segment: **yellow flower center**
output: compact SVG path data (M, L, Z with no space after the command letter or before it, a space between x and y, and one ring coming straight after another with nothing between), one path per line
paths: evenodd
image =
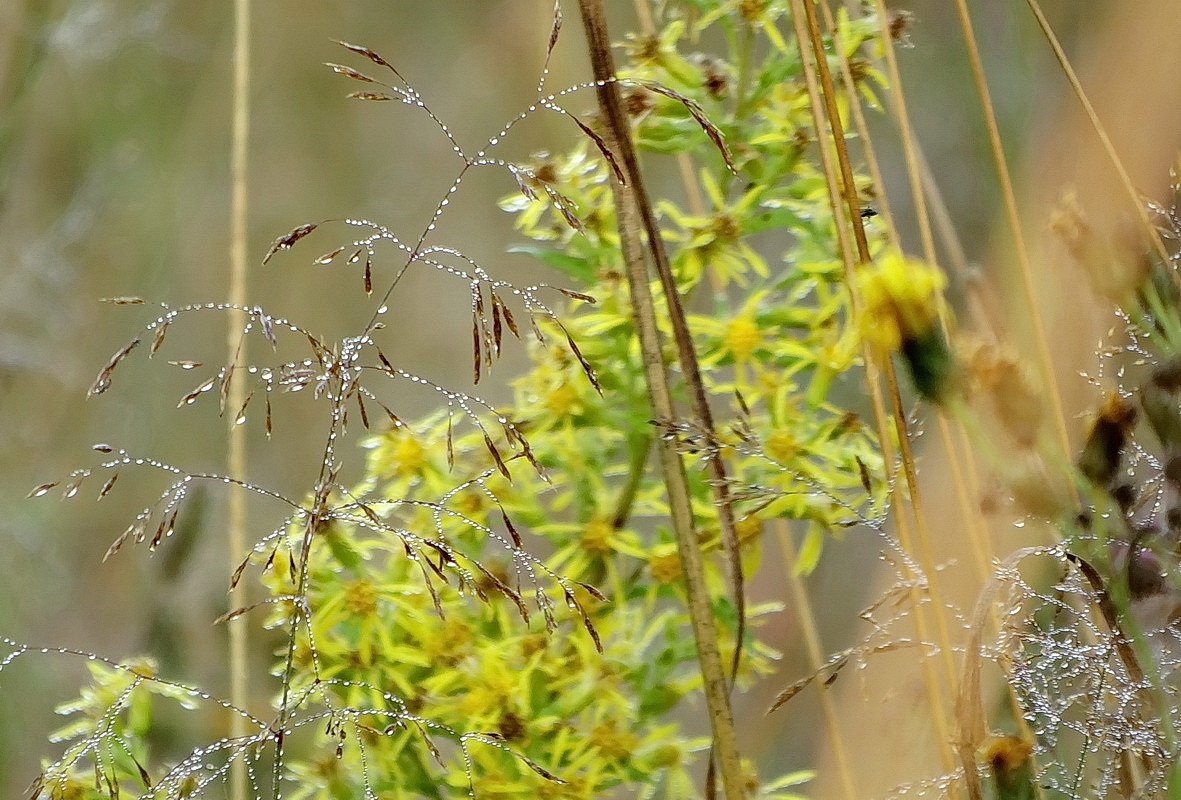
M670 584L678 580L681 574L681 566L679 554L675 549L665 549L652 555L649 559L648 566L654 580L663 584Z
M363 617L372 615L377 611L378 593L372 582L366 579L359 579L346 585L345 590L344 605L350 614Z
M577 392L569 383L563 382L548 393L543 401L547 410L557 416L563 416L571 413L577 404L578 396Z
M613 526L605 520L597 519L587 523L582 532L581 541L585 550L594 553L605 553L611 550L610 538L614 531Z
M781 464L786 465L795 457L799 449L797 440L793 433L785 429L777 429L766 438L765 449L766 454Z
M762 343L762 334L754 319L748 316L740 316L731 320L727 326L724 338L725 347L733 356L737 360L741 361L749 358Z
M420 471L426 462L426 451L414 436L407 433L400 437L393 449L392 458L392 472L401 475L408 475Z

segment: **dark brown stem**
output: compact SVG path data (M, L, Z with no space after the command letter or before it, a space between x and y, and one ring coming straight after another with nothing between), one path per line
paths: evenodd
M618 99L618 89L615 83L615 68L603 22L602 44L591 43L591 57L595 80L612 82L599 88L601 99L606 91L617 99L613 110L600 101L604 115L617 143L616 156L620 161L647 238L648 249L664 295L680 365L697 423L712 435L715 430L714 419L702 377L698 358L686 317L681 297L632 142L626 116ZM735 645L730 668L732 678L736 676L742 653L746 621L743 573L727 469L720 453L715 447L709 451L706 459L718 511L718 520L729 582L737 618Z
M680 360L700 423L708 431L714 430L680 298L643 183L620 98L601 0L579 0L604 124L604 140L622 164L626 183L613 176L612 187L632 303L651 408L657 419L676 421L676 416L645 262L641 228L647 233L650 251L667 300ZM744 782L729 700L729 685L718 647L718 636L705 579L703 559L694 525L687 479L675 442L661 437L657 445L666 485L672 521L676 535L707 704L709 708L716 756L726 800L743 800ZM719 521L730 558L737 605L741 596L741 574L733 519L724 466L717 455L711 461L711 471L719 496Z

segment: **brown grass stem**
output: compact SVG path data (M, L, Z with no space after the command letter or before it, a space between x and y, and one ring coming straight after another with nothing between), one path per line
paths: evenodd
M247 295L248 213L248 156L250 112L249 94L250 60L250 0L234 0L234 23L231 153L230 160L231 193L230 226L230 302L240 308L245 307ZM227 396L227 474L244 480L247 460L245 429L237 420L238 410L246 403L246 381L231 378ZM228 662L231 704L238 709L246 708L248 698L246 626L240 622L228 625ZM246 555L246 497L242 491L230 491L227 500L227 555L231 575ZM245 360L245 341L241 334L243 313L239 312L227 315L227 364L232 374ZM244 762L239 759L231 762L230 785L230 800L247 800L247 779ZM247 734L246 719L238 713L230 713L230 737L241 740ZM229 608L244 607L241 588L230 589Z
M1059 41L1043 12L1038 0L1027 0L1028 5L1053 52L1076 97L1082 106L1087 117L1115 171L1141 226L1158 257L1165 263L1169 263L1169 255L1159 232L1149 216L1146 206L1140 194L1134 186L1118 153Z
M979 489L979 481L972 463L972 450L964 429L953 425L947 414L937 409L936 418L940 441L945 453L960 523L967 536L976 576L982 587L990 580L994 554L990 534L980 515L972 511L970 496ZM907 166L909 185L918 221L925 260L932 264L937 261L930 217L922 182L924 163L908 117L901 80L882 3L878 0L880 34L890 79L889 98L892 102L892 114L897 120ZM871 173L877 186L883 186L871 134L866 124L859 96L852 92L850 109ZM1022 711L1019 699L1011 686L1007 686L1007 695L1016 725L1026 739L1032 740L1032 733ZM900 247L900 239L886 200L887 192L881 191L879 198L881 214L889 240ZM848 86L854 85L844 48L839 48L837 52L843 78ZM828 6L822 4L826 26L831 36L836 37L837 27ZM949 335L949 320L942 313L940 319L945 335ZM1001 622L994 609L992 622L995 629L1000 630ZM1035 786L1038 798L1044 796L1041 786Z
M953 440L951 425L945 414L936 414L941 444L945 450L962 523L971 533L969 538L978 578L983 582L989 577L992 554L988 535L977 514L972 513L969 500L969 488L959 463L960 455ZM890 209L871 134L864 115L859 94L851 88L855 86L851 68L843 47L838 47L836 53L842 77L849 90L851 114L871 176L879 190L876 201L889 240L901 248L901 243ZM909 122L900 120L899 127L907 160L910 189L918 218L925 259L932 264L937 262L930 221L921 184L913 167L917 148ZM891 81L897 77L897 68L888 31L883 24L881 36L889 61L894 64ZM826 4L821 4L826 28L835 41L838 31L831 11ZM906 114L904 102L895 105L894 113ZM940 318L945 334L949 334L948 320L942 314ZM964 456L970 453L964 440Z
M661 285L682 375L696 420L702 429L711 432L715 431L714 419L680 293L631 140L627 119L620 107L617 119L611 119L621 151L623 169L628 181L628 190L634 199L638 217L647 238L647 249ZM744 582L728 472L720 451L714 450L705 456L715 500L726 571L736 612L737 622L730 676L736 677L742 654L746 625ZM596 80L615 80L613 59L608 49L603 57L592 54Z
M633 310L652 410L659 419L676 419L667 366L663 359L654 301L648 281L640 229L647 228L650 250L658 270L669 272L661 275L671 313L679 298L676 287L663 282L672 277L648 203L615 78L615 68L601 0L579 0L582 15L608 147L620 157L628 183L621 183L614 176L612 185ZM695 529L686 473L675 443L662 437L657 443L676 538L713 735L714 751L726 800L741 800L745 796L743 775L729 699L729 684L720 654L717 631L705 579L704 563ZM683 347L691 344L677 328L676 314L671 314L684 369L696 368L695 357L685 364ZM729 509L729 502L719 506L719 518ZM712 423L701 420L712 431Z
M966 0L955 0L974 83L978 92L988 140L999 179L1006 220L1009 228L1032 332L1039 368L1050 403L1056 435L1063 454L1069 459L1071 451L1063 403L1055 377L1044 319L1038 304L1033 278L1031 261L1022 228L1009 168L1000 137L998 124Z
M831 75L825 83L820 76L826 73L826 55L818 28L810 25L806 0L792 0L792 19L800 49L808 93L840 251L854 312L858 305L853 278L858 262L868 261L868 247L864 240L864 230L855 224L861 220L854 186L851 213L847 217L841 210L842 198L847 204L850 196L841 186L851 186L851 177L845 179L841 174L848 170L848 155L834 97L823 98L823 85L833 92ZM949 716L935 667L925 658L923 665L925 686L944 766L949 769L955 761L950 745ZM866 377L877 432L885 464L895 464L895 457L875 360L867 345L863 343L862 348ZM893 515L900 543L907 552L914 552L909 520L901 509L900 494L894 492ZM915 621L918 634L925 641L930 641L929 624L916 587L911 593L915 606ZM845 168L834 168L823 133L832 131L832 145L838 159L844 152ZM855 255L849 241L848 224L851 217L861 238ZM888 360L882 365L888 376L892 376L892 365ZM897 429L902 439L907 435L904 428Z
M908 489L911 510L915 520L920 561L927 578L927 592L934 606L942 661L948 685L955 686L956 674L951 639L932 549L930 533L923 507L907 422L896 373L890 360L884 360L882 370L886 381L891 413L896 431L904 474ZM839 168L844 200L857 247L858 263L864 264L871 260L844 131L836 99L836 91L828 65L822 34L814 2L796 3L803 8L808 29L806 33L815 55L813 64L820 82L822 97ZM801 40L801 51L805 43Z
M857 82L844 49L839 42L839 29L828 5L823 2L820 6L824 19L825 26L833 42L838 44L833 48L844 84L848 93L850 111L855 129L863 144L863 152L872 182L875 211L880 215L893 240L897 241L893 216L888 196L884 189L884 181L877 158L857 87Z
M889 83L886 94L891 106L891 117L898 126L911 194L925 259L932 263L936 263L934 239L927 207L926 195L923 190L917 143L911 122L896 56L893 50L893 42L889 29L889 14L883 0L875 0L875 11L879 26L879 35L883 50L887 76Z

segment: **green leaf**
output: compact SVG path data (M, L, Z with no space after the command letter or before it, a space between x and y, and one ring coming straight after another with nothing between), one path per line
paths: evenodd
M808 575L813 571L818 563L822 550L824 538L822 529L818 526L814 525L809 528L797 556L794 570L797 575Z
M360 573L363 558L350 541L346 533L337 526L333 525L328 527L325 533L325 537L334 558L344 567L355 573Z
M593 284L596 280L595 269L584 258L532 244L521 244L508 247L508 252L526 254L538 259L549 266L575 278L585 285Z

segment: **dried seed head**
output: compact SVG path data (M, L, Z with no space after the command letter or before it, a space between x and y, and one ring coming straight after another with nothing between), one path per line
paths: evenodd
M624 107L629 116L634 117L639 117L651 110L655 105L653 93L644 87L632 87L625 92L623 98Z
M970 391L984 399L993 411L999 424L1021 447L1030 448L1035 443L1044 421L1044 401L1033 385L1026 369L1012 354L1003 351L992 343L977 343L968 346L962 360L967 366Z
M1153 371L1152 378L1141 387L1139 394L1139 402L1147 420L1164 448L1169 452L1173 452L1181 448L1181 410L1178 405L1177 393L1181 386L1181 358L1176 357L1157 366Z
M872 67L872 63L867 59L859 57L849 58L848 62L850 77L855 84L864 81L871 73Z
M979 752L980 760L988 764L1000 782L1029 764L1033 749L1033 743L1020 737L1009 735L1004 736L994 735L986 739Z
M629 36L629 49L634 59L641 64L657 64L662 59L664 47L659 37L653 34L638 36Z
M713 98L720 99L726 96L731 82L731 71L728 63L715 55L703 53L696 53L689 56L688 60L701 70L704 86Z
M767 0L740 0L738 7L739 12L742 17L749 22L754 22L766 11L767 5Z
M912 11L901 9L890 9L887 13L887 30L890 40L905 47L913 47L909 33L914 21L914 15Z
M1063 244L1071 257L1083 270L1089 283L1096 294L1118 305L1123 305L1148 277L1151 265L1136 235L1129 232L1126 227L1117 225L1105 232L1097 231L1087 219L1073 191L1066 191L1049 217L1048 228Z
M1090 430L1078 462L1079 470L1098 487L1108 488L1117 474L1122 454L1137 417L1136 407L1128 399L1113 393L1100 409L1097 417Z

